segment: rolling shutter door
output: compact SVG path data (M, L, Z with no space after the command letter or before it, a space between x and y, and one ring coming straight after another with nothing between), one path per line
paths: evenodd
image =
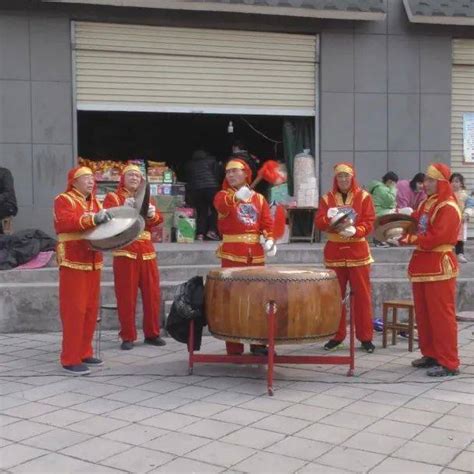
M462 173L466 180L466 187L468 191L474 191L474 163L465 163L463 153L463 113L474 113L474 39L454 39L453 44L452 92L451 143L451 155L452 171ZM474 222L469 222L468 237L474 237Z
M80 22L74 22L74 50L76 101L78 110L100 110L261 114L315 116L315 92L317 36L306 35L132 25Z

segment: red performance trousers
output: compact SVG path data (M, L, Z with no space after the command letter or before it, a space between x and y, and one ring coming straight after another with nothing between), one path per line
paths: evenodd
M455 308L456 288L456 278L447 280L428 282L414 282L412 286L414 299L415 313L418 331L419 345L422 355L436 359L439 364L451 370L458 369L460 361L458 357L457 340L457 328Z
M226 341L226 346L227 354L232 355L239 355L243 354L244 350L244 344L231 342ZM250 266L245 263L237 262L225 259L221 259L221 268L242 267ZM252 348L265 347L265 345L255 345L253 344L249 346ZM264 266L263 262L262 264L252 265L253 266Z
M372 341L373 335L372 307L370 277L370 265L353 267L340 267L332 268L336 273L339 283L343 299L345 297L347 284L349 283L353 293L354 313L352 316L354 318L356 335L357 339L362 342ZM338 341L343 341L346 336L346 309L344 304L341 319L339 327L334 339Z
M65 267L60 267L59 274L59 297L60 315L63 329L62 350L60 358L62 366L76 365L93 355L92 341L98 316L100 300L100 270L86 271L73 269Z
M113 262L115 293L117 302L119 319L121 328L119 334L122 340L132 342L137 339L137 334L135 321L136 317L136 308L138 289L140 287L143 305L143 329L145 338L153 338L159 336L160 332L159 321L160 296L159 287L159 276L157 266L156 259L144 260L139 255L136 260L126 257L114 257Z

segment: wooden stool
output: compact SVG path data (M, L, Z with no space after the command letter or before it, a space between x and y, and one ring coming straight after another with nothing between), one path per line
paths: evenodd
M414 331L416 327L415 322L414 304L412 300L391 300L383 302L383 348L387 348L387 333L390 329L392 332L392 345L397 345L397 340L396 336L399 331L404 331L408 332L408 350L413 353ZM402 323L398 322L398 309L408 309L408 323ZM392 319L390 323L388 320L388 313L391 308L392 312Z

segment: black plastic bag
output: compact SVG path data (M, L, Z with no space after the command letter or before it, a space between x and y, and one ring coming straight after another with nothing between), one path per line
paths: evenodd
M179 342L188 343L190 326L190 322L194 320L194 350L199 350L201 345L202 337L202 329L207 324L204 312L204 290L203 277L199 276L195 276L186 282L178 286L166 324L166 330L172 338Z
M16 232L11 235L0 235L0 270L8 270L28 262L38 255L40 252L54 250L56 245L56 241L48 235L42 231L37 229L30 229Z

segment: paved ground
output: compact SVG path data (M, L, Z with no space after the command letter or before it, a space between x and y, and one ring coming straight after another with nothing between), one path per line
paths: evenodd
M265 395L264 368L255 366L196 365L194 376L187 376L185 347L171 340L164 349L138 345L132 352L119 351L116 334L109 332L102 334L102 355L107 364L88 377L74 378L62 375L57 362L59 334L17 334L0 336L0 471L7 472L273 472L328 473L353 472L472 472L474 455L473 409L474 405L474 323L462 323L460 333L462 376L432 381L408 364L418 353L408 353L406 341L401 339L397 346L382 350L378 337L376 353L369 355L357 352L357 376L349 380L344 376L345 368L332 366L278 367L275 397ZM204 343L206 351L222 350L222 342L206 336ZM296 348L307 353L321 352L321 344ZM290 352L295 346L278 351Z

